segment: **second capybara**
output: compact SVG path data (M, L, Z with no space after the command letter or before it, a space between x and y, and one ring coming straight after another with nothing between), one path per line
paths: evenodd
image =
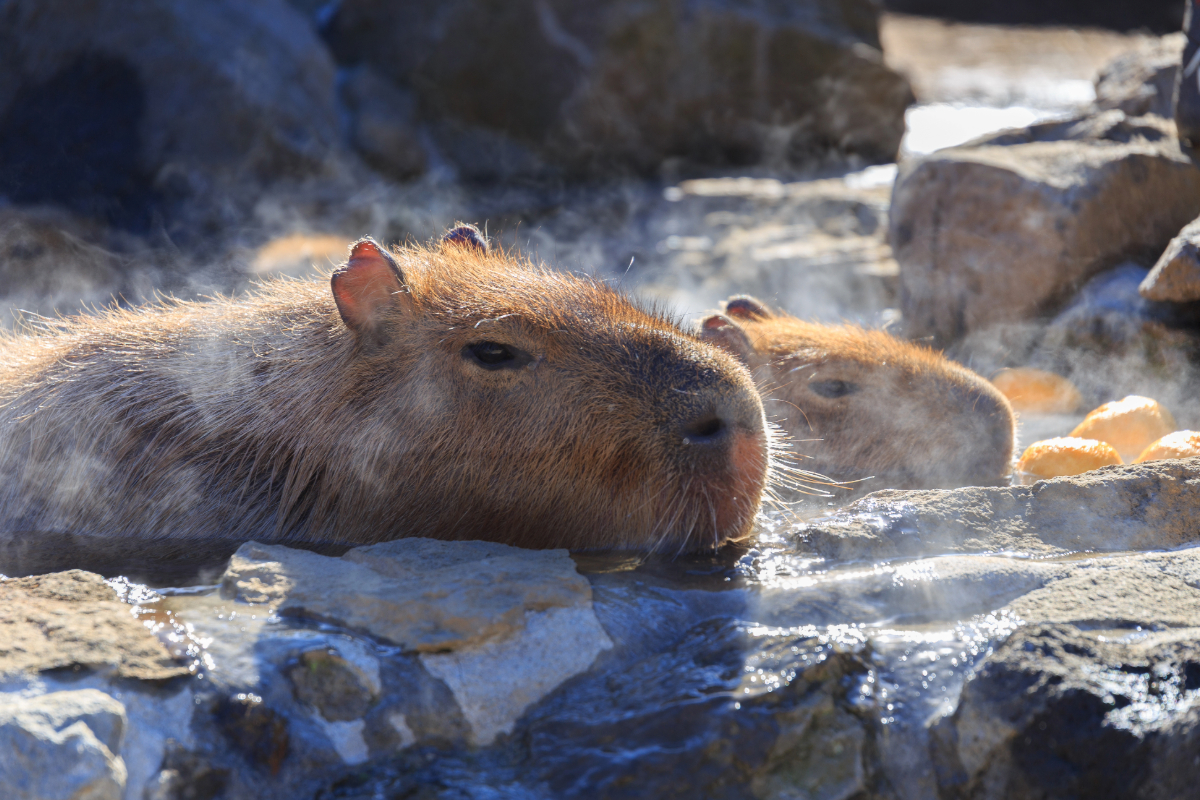
M274 542L363 544L404 536L493 540L521 546L682 551L708 549L748 536L769 476L769 446L763 408L749 372L737 360L597 280L555 272L489 248L476 229L461 225L436 244L387 250L367 238L353 245L348 261L326 281L271 280L249 296L43 321L45 330L6 337L0 346L0 533L69 531L120 539L130 553L142 542L223 537Z
M762 393L769 418L780 422L804 457L803 467L846 481L864 479L863 488L929 488L1005 484L1011 472L1014 447L1014 416L1007 399L984 378L925 347L898 339L885 332L848 325L821 325L774 312L753 297L739 296L726 301L722 312L705 317L699 325L702 337L729 350L752 370Z

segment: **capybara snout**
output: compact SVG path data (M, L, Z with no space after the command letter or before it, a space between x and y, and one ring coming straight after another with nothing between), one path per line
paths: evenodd
M404 536L494 540L530 547L617 548L676 551L711 548L749 535L770 471L763 408L748 370L733 357L599 281L552 271L490 248L476 229L460 225L436 245L388 250L368 239L358 242L329 282L277 280L238 300L184 303L63 320L53 332L9 337L0 365L0 530L80 531L100 536L181 539L221 536L264 541L360 544Z

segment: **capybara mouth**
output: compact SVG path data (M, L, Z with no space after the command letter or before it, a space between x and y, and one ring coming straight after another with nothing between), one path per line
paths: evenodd
M684 480L682 490L672 503L668 503L663 514L669 525L669 532L662 546L663 551L674 549L680 552L715 550L728 543L743 540L752 535L753 527L769 477L768 439L762 429L756 431L739 428L726 433L719 459L709 459Z

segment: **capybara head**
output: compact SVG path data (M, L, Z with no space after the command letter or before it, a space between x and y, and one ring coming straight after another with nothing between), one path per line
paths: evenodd
M701 337L728 350L751 369L762 392L769 419L777 420L790 435L799 453L812 459L803 463L804 467L845 481L873 477L864 487L926 488L998 484L1010 473L1014 442L1014 418L1007 400L983 378L927 348L897 339L885 332L848 325L822 325L775 313L753 297L739 296L724 303L723 313L706 316L700 323Z
M404 536L495 540L522 546L680 551L712 548L749 535L768 479L768 438L762 405L750 374L736 359L598 280L556 272L492 249L475 228L460 225L434 246L390 250L364 238L328 282L273 280L249 296L64 321L56 335L9 340L10 370L0 374L0 420L11 433L0 441L0 506L5 524L163 538L226 534L271 541L366 543Z
M348 263L332 275L333 294L345 324L357 340L358 380L375 391L374 416L396 415L394 422L379 420L374 435L392 438L367 472L392 476L401 491L419 490L402 519L381 508L386 527L459 538L502 537L509 543L545 546L690 549L715 546L748 535L767 477L767 443L762 406L747 370L724 352L684 333L670 319L641 309L604 283L536 268L488 249L476 230L461 226L448 233L439 250L402 249L392 254L368 239L355 244Z

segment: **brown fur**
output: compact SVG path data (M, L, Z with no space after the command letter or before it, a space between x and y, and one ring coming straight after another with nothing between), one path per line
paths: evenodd
M12 336L0 343L0 532L61 531L150 540L219 536L287 542L367 543L404 536L495 540L527 547L707 549L748 535L768 476L764 414L749 373L736 360L598 281L562 274L475 247L446 245L399 249L391 262L404 286L376 295L368 334L347 325L362 308L339 311L325 282L276 280L246 297L157 307L44 323L45 331ZM486 371L468 360L464 347L480 340L503 342L530 353L534 360L522 369ZM692 435L716 414L728 427L717 436Z
M900 340L884 332L850 325L823 325L772 312L754 298L742 297L728 300L723 313L710 316L701 322L701 336L735 354L754 372L770 419L779 422L791 437L799 453L812 458L801 466L845 481L874 477L864 487L932 488L1004 482L1011 469L1014 441L1014 418L1007 400L986 380L928 348Z

